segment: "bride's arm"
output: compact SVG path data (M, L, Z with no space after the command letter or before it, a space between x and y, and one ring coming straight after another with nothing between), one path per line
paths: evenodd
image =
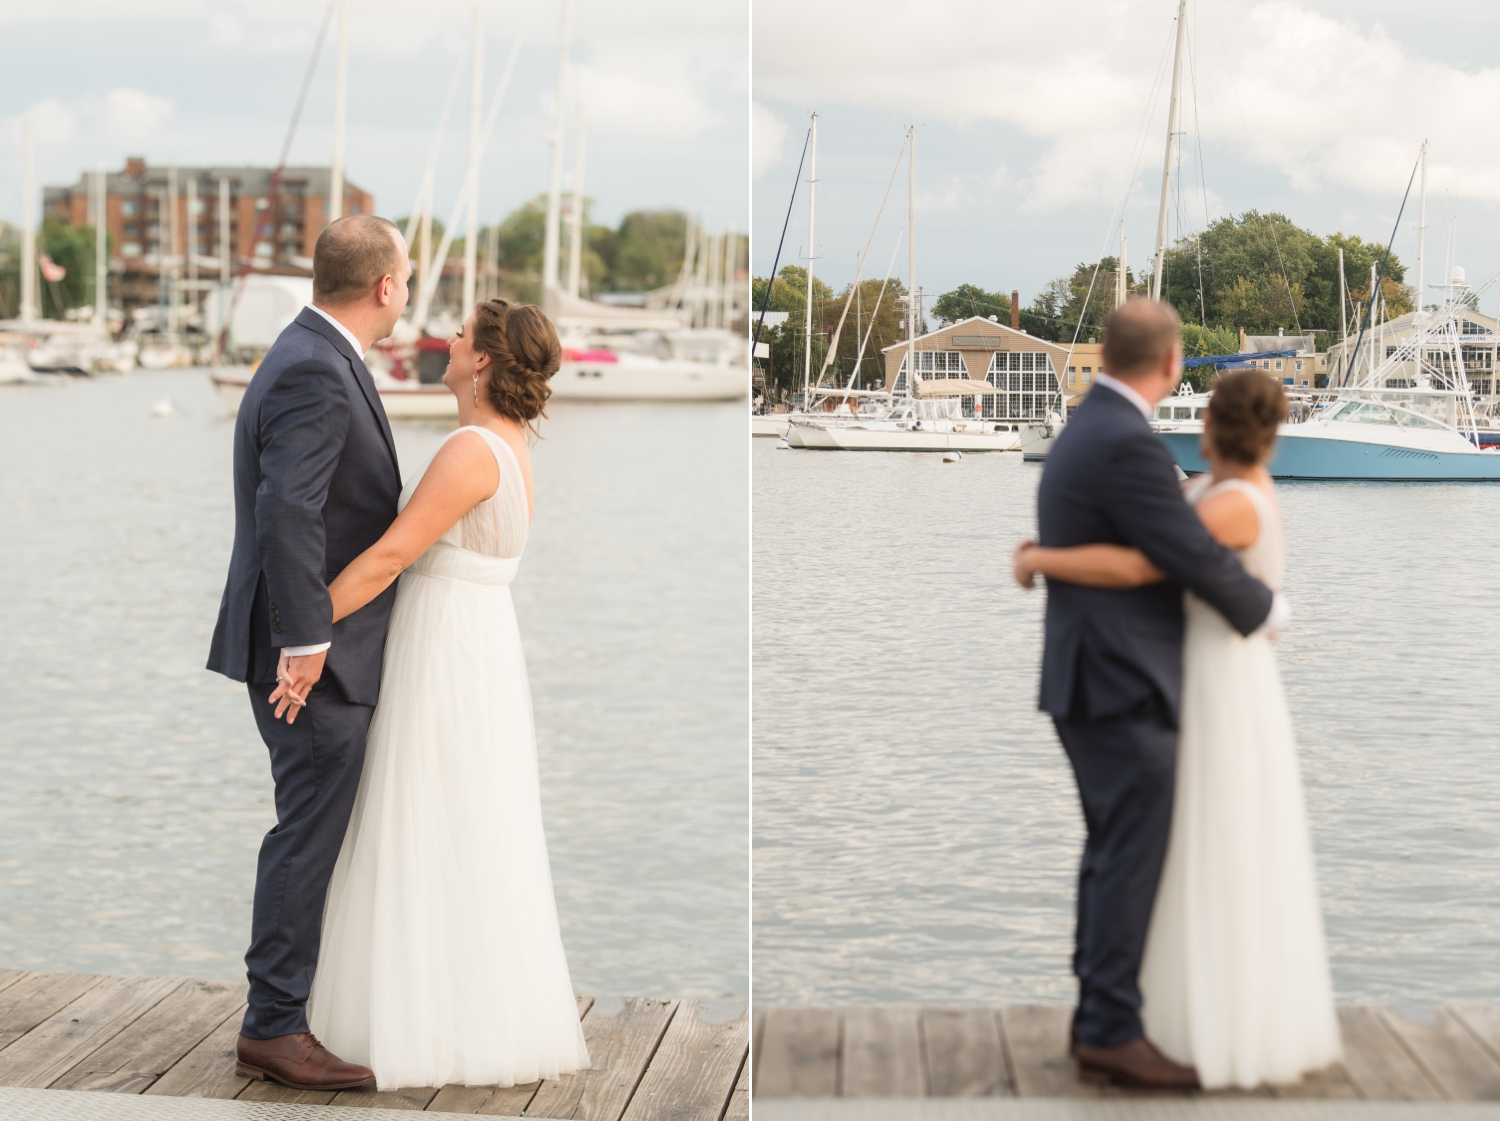
M1014 555L1014 576L1022 587L1034 587L1036 574L1074 584L1110 588L1130 588L1161 581L1165 576L1140 551L1130 547L1106 544L1095 544L1063 548L1043 548L1030 541L1023 541L1016 547Z
M484 438L474 433L462 433L445 442L423 476L406 507L382 537L347 566L329 586L335 623L364 606L386 589L397 576L477 504L495 494L499 481L499 467Z

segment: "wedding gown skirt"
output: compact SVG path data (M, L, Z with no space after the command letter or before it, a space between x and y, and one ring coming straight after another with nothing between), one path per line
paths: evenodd
M1146 1035L1174 1060L1195 1065L1205 1088L1292 1083L1342 1057L1294 734L1272 645L1265 636L1240 637L1214 609L1187 593L1183 693L1173 820L1168 850L1140 972ZM1243 558L1250 572L1278 587L1281 567L1279 515L1270 496L1256 492L1263 533Z
M542 822L529 684L509 586L520 562L457 547L446 536L401 576L387 641L380 698L368 735L366 761L350 824L329 888L319 963L309 1002L310 1029L338 1056L373 1067L379 1087L522 1084L582 1069L589 1063L560 936ZM503 474L520 469L495 449Z

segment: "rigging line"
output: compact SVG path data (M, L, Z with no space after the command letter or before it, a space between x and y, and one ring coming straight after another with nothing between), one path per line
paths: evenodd
M1073 338L1069 345L1068 359L1072 358L1082 327L1086 321L1093 293L1096 286L1102 260L1118 220L1122 220L1124 211L1134 187L1139 161L1144 150L1144 139L1146 127L1152 114L1165 72L1166 61L1171 51L1175 34L1175 18L1172 23L1150 97L1137 136L1137 144L1126 180L1124 195L1110 217L1085 298L1077 319ZM1059 396L1063 397L1061 374L1058 374ZM1070 279L1069 290L1071 295L1072 287Z
M886 191L863 253L841 315L828 347L816 384L821 385L823 377L836 355L838 342L858 285L862 276L863 267L876 234L895 179L907 150L907 143L904 139L898 155Z
M809 127L794 181L794 186L781 236L773 262L773 266L767 285L766 294L756 328L752 344L752 358L760 339L766 314L777 277L777 270L799 184L801 173L811 136L811 127Z
M874 328L878 310L891 274L893 270L896 257L905 234L905 227L901 227L886 274L882 282L881 288L871 314L870 322L860 346L855 364L855 371L851 376L850 383L846 388L852 389L859 370L870 335Z
M1291 304L1297 331L1301 335L1300 320L1290 282L1279 246L1274 224L1268 215L1264 217L1270 230L1281 270L1283 280L1287 287L1288 297ZM1234 74L1234 66L1226 68L1245 137L1247 151L1250 149L1251 138ZM1222 25L1218 22L1216 14L1216 26L1226 58L1230 57L1225 46Z
M1201 127L1198 112L1196 67L1197 51L1197 39L1200 23L1195 19L1189 53L1195 140L1195 159L1200 195L1200 201L1204 222L1195 239L1200 309L1200 326L1206 330L1206 304L1203 277L1202 235L1207 229L1209 223L1206 200L1206 186L1202 158ZM1207 341L1200 338L1200 345L1207 348Z
M1391 250L1400 222L1420 161L1420 156L1414 166L1396 220L1390 240L1387 245L1370 299L1366 302L1365 317L1356 340L1356 346L1345 369L1352 371L1358 368L1356 364L1362 339L1369 322L1371 312L1384 277Z
M227 343L229 331L252 269L256 247L262 242L265 223L270 222L274 232L279 188L291 147L329 27L337 5L337 0L330 0L316 40L281 150L278 164L273 173L267 192L267 205L263 218L257 221L249 255L240 273L234 296L215 345L212 365L218 366ZM274 240L271 257L274 262Z

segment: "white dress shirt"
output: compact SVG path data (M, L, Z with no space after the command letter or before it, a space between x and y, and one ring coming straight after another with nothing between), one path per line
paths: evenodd
M1125 398L1149 421L1154 417L1154 407L1133 386L1100 370L1095 376L1096 385L1104 386ZM1292 610L1289 601L1279 592L1273 592L1273 600L1267 618L1255 633L1263 633L1274 636L1287 628L1291 620Z
M342 324L325 311L313 304L308 304L307 308L317 313L337 329L350 344L356 354L362 357L365 349L359 340ZM291 646L282 648L282 652L290 657L308 656L331 649L331 642L302 646Z

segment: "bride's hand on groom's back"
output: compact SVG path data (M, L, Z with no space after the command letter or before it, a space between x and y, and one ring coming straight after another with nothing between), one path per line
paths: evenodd
M1035 580L1036 570L1028 563L1028 551L1036 545L1035 539L1025 539L1017 544L1013 552L1013 576L1018 585L1027 589L1034 589L1036 585Z

